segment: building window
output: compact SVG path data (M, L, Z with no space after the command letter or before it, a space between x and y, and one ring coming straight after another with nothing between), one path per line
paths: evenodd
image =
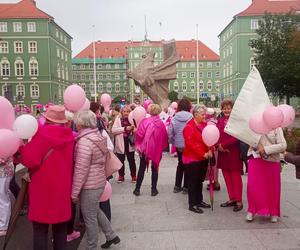
M216 62L216 67L219 68L220 66L220 62Z
M210 72L207 72L207 77L210 78L212 77L212 72L208 71Z
M90 74L89 76L89 80L94 80L94 74Z
M60 78L61 78L61 72L59 62L57 65L57 77Z
M192 81L190 84L190 88L191 92L195 91L195 82Z
M256 64L255 59L252 57L250 59L250 71Z
M190 78L195 78L195 72L190 72Z
M37 53L37 42L35 41L29 41L28 44L28 52L31 53Z
M80 85L85 92L86 90L86 84L84 83L80 83Z
M187 78L187 72L182 72L182 78Z
M56 38L59 38L59 32L57 28L56 31Z
M22 23L20 22L13 22L13 31L16 32L22 32Z
M199 78L203 78L203 72L199 72Z
M186 68L187 66L187 64L186 63L182 63L182 68Z
M64 52L65 51L61 50L61 59L64 60Z
M57 56L59 59L60 55L60 50L57 46Z
M251 30L255 30L259 28L258 19L251 19Z
M209 92L210 91L212 90L212 82L210 80L207 84L207 88Z
M0 22L0 32L7 32L7 22Z
M118 80L120 79L120 74L116 73L115 75L115 79Z
M66 69L65 76L67 82L69 79L69 72L67 67L66 65Z
M2 87L2 96L6 97L8 92L8 85L7 84L3 84Z
M0 54L5 53L9 53L9 47L8 42L4 41L1 41L0 44Z
M9 61L5 58L1 60L1 65L0 63L1 71L1 76L10 76L10 65Z
M112 92L112 85L109 81L109 83L107 83L107 92L110 92L108 93Z
M17 98L24 99L25 97L25 85L24 85L20 83L17 85L16 86L16 94Z
M216 71L215 74L216 78L219 78L220 76L220 71Z
M106 74L106 79L109 79L107 80L111 79L111 74L109 73Z
M179 82L174 82L174 91L178 91L179 88L178 83Z
M229 48L227 48L226 50L227 58L229 55Z
M227 63L226 66L226 75L229 76L229 63Z
M77 75L78 74L74 73L72 75L72 80L75 80L73 81L77 80Z
M187 91L187 83L184 81L183 80L182 87L182 91L185 92Z
M35 58L31 58L29 62L29 75L32 76L38 76L38 62Z
M102 93L103 91L103 85L104 84L100 83L98 85L98 92Z
M215 84L216 91L219 91L220 87L219 81L218 80Z
M15 62L15 75L18 76L24 76L24 64L23 60L19 59L18 58Z
M60 33L60 40L63 41L63 35L64 34Z
M204 67L204 63L203 62L199 62L199 67L202 68Z
M72 70L76 70L77 68L77 66L76 65L72 65Z
M30 94L31 98L39 98L39 85L38 85L34 83L35 84L30 85Z
M98 79L101 80L103 79L103 74L101 73L99 74L98 75Z
M228 74L232 75L233 73L233 64L231 60L230 63L230 73Z
M67 44L67 39L68 38L64 37L64 43Z
M226 56L226 50L224 50L223 53L223 57L225 60Z
M110 64L106 64L106 69L111 69L111 65Z
M116 93L120 92L120 83L117 82L115 85L115 92L118 92Z
M125 92L129 91L128 85L125 81L123 85L124 91Z
M28 22L27 25L27 31L30 32L36 32L36 23L34 22Z
M229 49L230 51L230 56L232 53L232 45L231 44Z
M68 55L66 51L65 53L65 60L67 63L68 59Z
M190 64L190 68L195 68L196 67L194 62L191 62Z
M65 79L65 74L64 65L62 65L61 68L62 73L61 76L62 79Z
M139 58L139 54L138 53L134 53L134 58Z
M208 68L212 68L212 62L207 62L207 66Z
M90 93L93 94L94 94L95 90L94 92L95 87L94 89L95 86L94 83L91 83L89 86L90 89Z
M232 29L230 29L229 34L231 37L232 33Z
M21 41L15 41L14 44L14 52L17 53L23 53L23 42Z
M83 64L81 64L80 67L80 69L85 69L85 65Z
M102 64L97 64L97 69L102 69Z
M199 90L202 91L204 90L204 83L205 82L201 81L199 83Z

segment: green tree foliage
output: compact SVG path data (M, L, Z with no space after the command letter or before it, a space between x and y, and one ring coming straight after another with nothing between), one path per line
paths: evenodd
M249 45L254 49L256 55L255 60L268 92L275 96L277 96L281 98L286 97L288 103L291 96L300 96L300 16L289 13L284 15L273 15L266 13L261 21L259 21L259 27L257 31L259 38L255 40L251 40Z
M169 92L168 96L170 101L173 102L177 101L178 99L178 93L176 91L172 91L170 92Z

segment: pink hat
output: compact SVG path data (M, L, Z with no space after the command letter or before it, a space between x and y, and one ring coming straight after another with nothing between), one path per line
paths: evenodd
M61 105L52 105L54 106L50 106L45 113L42 114L46 119L55 123L63 124L68 122L65 115L65 107Z

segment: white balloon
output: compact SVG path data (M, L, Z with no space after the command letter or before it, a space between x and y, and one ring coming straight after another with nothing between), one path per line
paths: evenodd
M21 139L28 139L35 135L38 129L38 123L36 119L32 116L28 114L25 114L18 117L17 118L14 123L13 128L13 129Z

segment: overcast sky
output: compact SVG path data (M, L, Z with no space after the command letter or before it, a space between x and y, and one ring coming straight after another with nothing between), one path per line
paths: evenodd
M92 40L112 41L143 40L145 32L144 17L146 15L147 22L148 38L151 40L157 40L161 38L168 40L173 38L180 40L196 38L196 24L199 24L198 33L199 39L209 47L219 54L219 42L218 35L227 24L231 21L233 16L246 8L251 4L252 0L36 0L38 8L53 16L56 22L68 32L73 38L72 48L74 56L88 45ZM0 0L0 3L13 3L18 2L18 0Z

